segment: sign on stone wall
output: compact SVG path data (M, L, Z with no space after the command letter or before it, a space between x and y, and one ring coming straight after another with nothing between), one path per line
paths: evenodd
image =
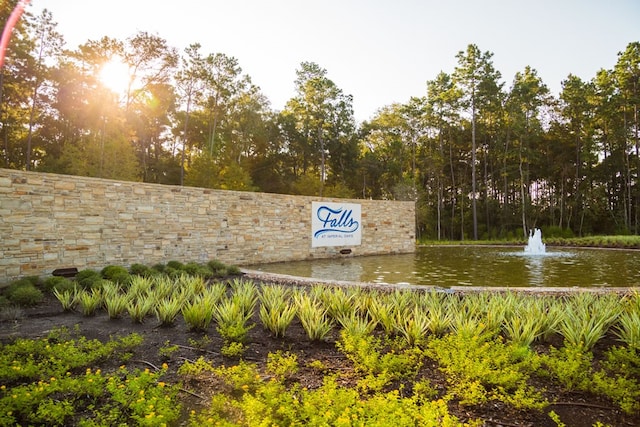
M335 246L353 246L361 244L361 205L352 203L312 202L312 247Z

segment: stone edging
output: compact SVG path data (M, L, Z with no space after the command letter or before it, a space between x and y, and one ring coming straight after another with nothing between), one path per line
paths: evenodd
M556 296L569 295L578 292L591 292L599 294L613 293L623 295L638 292L638 288L630 287L595 287L591 288L575 287L487 287L461 286L453 286L448 288L424 285L398 284L385 284L369 282L356 282L339 280L319 279L266 272L241 268L244 277L250 279L263 282L297 286L311 286L315 284L323 284L328 286L347 287L359 287L387 291L399 289L404 290L435 291L454 294L459 294L483 292L514 292L541 295L552 295Z

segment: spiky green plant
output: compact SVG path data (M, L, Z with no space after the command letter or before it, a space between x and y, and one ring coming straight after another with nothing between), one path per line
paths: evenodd
M415 306L415 299L416 301L415 293L411 291L405 290L396 289L389 297L391 303L394 308L395 315L402 315L406 312L410 312Z
M176 293L177 288L175 280L172 279L167 276L163 275L152 276L152 280L153 284L152 286L156 298L159 301L170 297Z
M470 316L463 311L460 311L455 314L452 319L451 328L455 334L459 335L465 339L475 337L481 340L487 340L495 335L495 331L487 328L487 324L483 322L481 315Z
M290 291L282 285L272 285L270 286L263 286L260 295L260 299L261 305L259 311L259 316L263 326L277 337L284 337L286 330L295 316L296 312L296 307L289 302Z
M331 318L339 322L341 318L349 316L353 310L354 306L353 302L355 297L355 293L348 293L342 288L336 287L320 294L320 297L324 306L327 310L327 312Z
M184 289L184 295L190 300L199 296L205 291L206 284L203 278L198 276L190 276L185 274L181 274L176 281L176 286L180 289Z
M630 348L640 352L640 308L635 309L631 309L624 312L620 315L617 321L617 325L615 332L619 339Z
M77 296L77 299L81 309L82 314L86 316L90 316L94 315L97 310L102 304L102 293L100 289L96 288L92 288L89 290L86 289L79 292Z
M546 314L546 308L543 301L539 299L530 297L520 297L514 304L514 308L508 310L509 315L506 315L502 325L502 329L507 339L518 346L529 346L539 337L543 335L545 325L544 318Z
M295 299L297 310L297 314L310 340L315 341L321 340L325 338L331 330L333 326L333 322L327 314L326 309L322 307L320 303L314 299L308 294L302 292L295 295Z
M307 291L309 295L313 300L322 303L328 298L324 295L331 292L331 287L321 284L316 283L311 286Z
M288 300L291 294L290 289L282 285L263 285L260 292L259 297L260 304L269 308L281 305Z
M424 312L425 310L429 323L429 329L432 334L440 336L444 334L450 327L452 320L453 314L458 309L454 305L458 300L451 298L443 292L431 291L423 294L418 301L418 305Z
M73 311L77 303L77 291L69 289L64 290L60 290L56 288L53 289L53 294L56 298L61 304L64 311Z
M554 297L541 297L539 300L542 307L542 311L544 314L542 318L542 324L541 328L542 332L542 339L548 342L553 335L559 333L559 326L564 316L564 301Z
M510 291L509 293L486 293L486 297L483 308L483 317L487 325L487 329L499 332L506 318L514 312L519 303L520 298Z
M486 311L487 299L485 294L481 293L469 293L471 294L466 294L462 297L461 297L457 303L457 314L466 316L467 317L479 317Z
M109 292L104 295L104 305L107 312L109 316L109 318L114 319L118 318L127 310L130 300L129 295L116 292Z
M136 276L132 276L130 280L130 285L128 291L129 296L133 299L142 298L149 294L154 284L154 280L149 277Z
M127 306L127 310L132 321L136 323L143 323L146 316L153 312L156 302L152 297L147 296L145 297L140 297L134 300L129 301Z
M369 312L372 319L382 326L386 334L390 335L395 333L396 321L396 314L393 303L383 295L380 295L379 298L372 300L369 306Z
M277 306L269 308L267 306L261 305L259 312L260 319L264 327L275 335L275 337L284 337L287 329L295 317L296 313L296 307L292 304L287 303L281 306Z
M524 313L522 315L512 316L506 319L503 325L503 330L508 340L518 346L530 346L541 333L539 318L533 317L528 314Z
M348 297L352 302L352 306L354 310L358 311L364 315L368 315L370 305L378 293L372 290L368 290L362 287L347 287L345 291Z
M250 318L254 311L259 297L257 287L254 282L249 280L234 279L231 284L233 294L232 298L236 304L238 304L242 311L244 316Z
M176 295L178 299L182 301L184 304L188 303L193 302L196 300L197 296L193 293L193 289L191 289L187 287L180 287L182 288L177 288L172 295Z
M442 301L442 303L437 305L431 305L427 311L427 315L429 322L429 328L431 333L437 336L441 336L450 330L451 324L453 320L453 314L455 311L451 309L449 299L447 299Z
M219 303L225 295L227 288L227 284L220 282L214 282L206 287L202 294L204 298L211 302L215 304Z
M238 320L245 322L250 319L246 315L242 305L237 299L232 297L223 299L215 308L213 312L213 317L218 324L225 323L232 323Z
M182 306L181 311L185 322L189 325L190 329L203 331L206 330L212 319L216 306L210 304L205 300L201 298L196 298L192 301L188 301Z
M248 332L254 325L248 323L252 313L245 313L245 310L240 299L236 299L234 294L234 297L225 299L219 304L215 308L213 315L216 321L217 325L216 329L227 343L234 342L245 343Z
M572 295L566 302L564 316L560 323L559 328L566 345L578 348L585 351L591 350L596 343L605 335L611 325L621 313L621 307L617 297L608 295L596 295L589 292L583 292Z
M426 341L427 335L430 329L430 321L428 315L421 309L415 309L409 316L398 318L396 322L396 328L399 333L406 341L411 348L422 344Z
M159 300L155 308L156 317L162 326L168 326L174 324L175 321L182 307L182 301L176 296L170 297Z
M103 296L105 299L114 295L120 294L122 290L122 285L119 284L108 280L104 280L103 283L102 288L102 292Z
M374 320L370 319L365 315L360 313L359 310L352 310L347 314L342 315L338 320L343 330L350 335L355 336L362 336L371 334L378 323Z

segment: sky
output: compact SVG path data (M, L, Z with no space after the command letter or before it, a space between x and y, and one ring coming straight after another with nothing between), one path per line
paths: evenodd
M160 36L180 51L193 43L200 43L202 54L222 53L237 59L243 71L270 101L272 109L281 110L289 99L295 96L294 81L301 62L314 62L327 71L327 76L346 94L352 95L355 118L359 121L370 119L378 109L396 102L405 103L413 96L426 96L426 81L435 79L439 72L452 73L457 65L456 54L474 43L482 51L492 52L494 68L501 73L505 89L509 88L516 73L530 65L555 96L560 92L562 82L570 73L588 81L601 69L613 69L619 53L631 42L640 41L640 1L636 0L355 0L187 0L177 1L155 0L31 0L28 11L37 15L45 8L50 11L70 50L90 40L97 40L105 36L124 40L142 31Z

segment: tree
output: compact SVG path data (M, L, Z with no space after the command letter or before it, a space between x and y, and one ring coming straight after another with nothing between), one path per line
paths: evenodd
M473 239L478 240L478 226L476 201L477 197L476 160L476 134L477 116L485 106L491 102L491 96L497 93L501 87L499 83L500 73L494 69L491 59L493 54L489 52L482 53L476 45L470 44L465 52L461 50L456 56L458 63L453 75L455 83L463 89L462 105L470 112L471 124L471 192L473 227Z
M290 142L294 145L293 150L301 155L301 173L306 174L309 167L317 170L320 182L320 197L327 179L345 180L345 174L352 166L346 162L356 150L356 142L354 138L355 125L353 117L352 100L351 95L346 95L327 76L327 71L313 62L303 62L297 72L297 78L295 82L296 96L287 102L283 115L290 117L296 133Z
M407 172L411 170L412 161L411 152L405 141L406 120L402 113L403 105L397 103L382 108L375 114L369 122L363 124L361 131L362 148L364 156L362 163L363 179L368 190L363 189L364 194L374 198L395 199L397 195L396 191L403 182Z
M264 122L268 108L268 102L248 76L244 75L236 59L217 52L200 59L192 69L192 93L194 109L193 113L186 116L184 133L189 141L189 163L193 162L190 172L194 175L188 179L189 183L197 182L204 186L241 190L249 190L254 189L249 168L249 160L255 153L254 148L259 138L264 138L265 127ZM185 127L190 117L191 128ZM205 178L207 171L210 176Z
M560 106L562 115L565 121L565 134L569 136L567 140L569 147L574 153L574 176L572 189L571 207L576 216L575 220L579 220L578 231L581 235L585 210L585 193L590 187L590 171L596 160L596 155L593 143L593 124L592 119L594 110L591 101L594 95L594 88L592 84L583 82L578 76L570 75L562 83L562 90L560 96L561 102Z
M37 124L37 116L44 104L50 105L52 96L52 85L47 83L50 81L52 67L46 64L45 59L52 60L57 60L62 51L63 39L61 35L54 30L57 24L53 22L51 13L45 9L35 22L36 49L35 61L33 65L34 71L31 82L32 90L29 117L25 165L27 170L30 170L32 165L32 142L34 134L34 128Z
M534 227L527 227L527 213L531 200L531 167L537 152L535 139L540 137L543 131L539 115L543 106L549 105L549 91L538 76L536 71L527 65L524 72L516 73L507 101L506 107L510 126L511 134L518 149L518 168L520 184L520 196L522 228L526 239L528 229Z
M25 14L14 26L11 37L11 43L7 48L4 64L0 71L0 129L3 163L4 167L20 169L25 167L27 130L29 115L30 98L33 93L32 83L35 74L33 53L36 45L32 32L34 23L29 14ZM18 1L12 0L0 3L0 22L7 22Z
M640 176L640 118L639 114L640 98L640 42L632 42L626 47L625 51L618 54L618 60L615 66L614 71L620 93L623 99L622 109L627 145L632 148L635 153L635 161L633 166L635 174L631 172L632 165L628 164L628 196L629 200L628 209L629 226L637 233L640 213L640 189L636 183L635 188L635 194L632 194L631 179L637 181ZM632 206L635 203L635 214ZM630 152L631 148L625 151Z
M185 55L181 58L182 66L176 77L176 84L179 95L185 108L184 119L184 126L182 134L182 145L180 167L180 185L184 185L185 165L185 153L188 143L188 128L191 109L193 104L196 104L201 96L204 85L205 73L205 60L199 52L201 45L196 43L191 45L185 49Z
M116 40L105 37L99 40L87 42L74 51L70 51L62 58L55 72L55 78L57 85L56 97L54 105L58 119L58 125L47 130L47 157L41 169L48 171L120 179L137 179L139 172L137 161L131 162L134 153L132 132L126 120L125 113L122 107L120 96L104 85L99 76L102 67L115 56L122 54L122 44ZM115 155L121 159L122 165L118 167L106 158L110 155Z
M449 174L445 170L445 143L451 147L453 129L459 121L459 103L463 93L454 83L450 75L440 71L435 79L427 82L427 119L428 125L434 131L437 142L437 156L433 156L434 167L437 171L436 180L437 191L436 214L436 235L438 240L442 238L443 228L442 222L444 206L444 188L447 174L450 178L450 188L455 187L455 179L452 150L448 150L448 156ZM451 218L455 217L455 194L452 194L452 209Z

